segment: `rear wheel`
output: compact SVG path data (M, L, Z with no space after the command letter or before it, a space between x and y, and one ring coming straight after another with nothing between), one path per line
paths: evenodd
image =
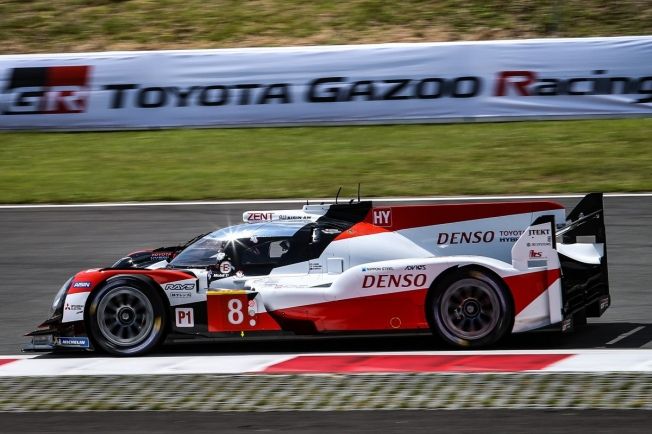
M458 346L475 348L493 344L508 333L512 323L513 311L508 293L503 284L496 278L485 272L477 270L464 270L447 277L434 288L428 305L431 328L448 343Z
M125 279L109 283L95 294L90 302L88 319L90 335L96 347L109 353L123 356L143 354L152 350L160 343L164 336L166 316L165 307L155 290L148 286Z

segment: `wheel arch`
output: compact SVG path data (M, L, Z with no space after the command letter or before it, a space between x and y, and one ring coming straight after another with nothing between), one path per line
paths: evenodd
M87 298L85 305L83 323L87 334L93 345L93 347L96 351L100 350L95 342L91 332L91 324L90 326L91 316L95 313L92 311L93 305L93 301L96 294L109 284L120 281L133 284L140 286L146 286L155 292L163 304L165 312L169 315L171 307L168 298L160 285L149 276L143 275L117 274L106 279L94 287ZM171 326L169 320L163 322L163 333L165 337L171 330Z
M508 330L512 331L515 319L515 303L511 289L500 275L490 268L480 264L472 264L462 265L454 265L446 269L435 278L431 284L428 290L424 307L427 321L431 328L433 325L433 313L429 307L438 290L441 283L455 275L465 272L472 272L474 271L484 273L493 278L496 282L502 286L504 291L507 296L507 300L512 313Z

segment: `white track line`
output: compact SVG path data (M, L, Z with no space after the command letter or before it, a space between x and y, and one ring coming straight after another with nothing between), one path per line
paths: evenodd
M570 356L536 372L652 372L652 350L595 350L532 350L446 351L380 352L306 353L270 354L249 354L190 356L160 356L133 358L85 357L29 358L22 356L20 360L0 365L0 377L58 375L118 375L129 374L134 375L173 374L240 374L262 372L269 366L289 360L299 356L308 356L312 357L345 355L354 356L403 356L408 355L441 356L447 355L460 356L470 355L477 356L525 354L523 355L564 354ZM0 360L17 358L20 356L1 356Z
M0 209L37 209L60 208L89 208L122 207L182 206L229 205L243 205L288 204L301 204L306 203L306 199L264 199L262 200L205 201L152 202L120 202L65 204L10 204L0 205ZM582 198L585 194L560 194L556 195L519 195L503 196L499 195L491 196L458 196L410 197L372 198L362 198L366 200L370 200L378 202L398 202L447 201L488 200L525 200ZM620 198L633 197L652 197L652 192L646 193L607 193L603 196ZM334 202L334 198L326 199L309 199L310 203ZM346 203L349 198L342 198L341 202Z
M612 345L632 335L645 328L645 326L640 326L620 335L614 339L606 343L605 345Z

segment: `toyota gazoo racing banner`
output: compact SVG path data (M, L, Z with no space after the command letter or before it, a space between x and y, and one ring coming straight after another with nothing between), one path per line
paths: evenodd
M0 56L0 129L104 129L201 126L435 122L545 118L651 115L652 109L652 36L634 37L443 43L234 49L214 50L137 52Z

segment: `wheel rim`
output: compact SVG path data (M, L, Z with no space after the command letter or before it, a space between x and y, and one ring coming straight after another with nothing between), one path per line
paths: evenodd
M501 313L497 292L493 285L483 280L469 279L461 279L449 286L442 296L439 308L440 317L447 330L457 338L468 340L477 340L489 335L495 328L499 322Z
M137 345L146 339L150 334L154 325L154 316L152 304L144 294L132 287L116 287L107 292L99 303L97 311L97 320L100 332L110 343L121 347Z

